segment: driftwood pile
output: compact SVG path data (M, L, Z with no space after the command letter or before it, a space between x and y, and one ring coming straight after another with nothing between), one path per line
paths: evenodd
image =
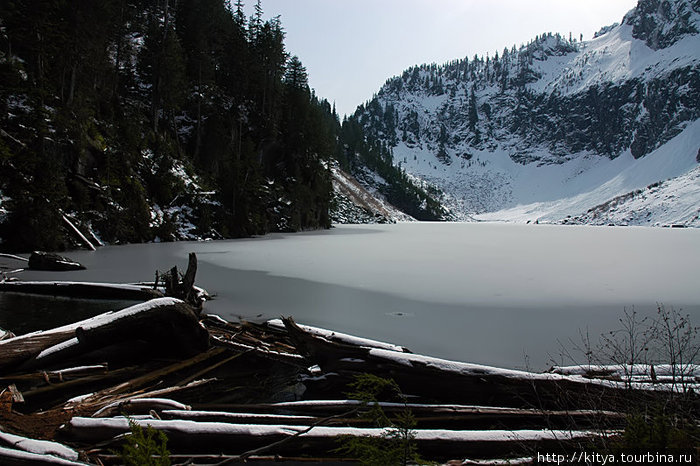
M368 373L395 379L406 398L379 403L389 417L409 408L417 422L412 434L423 458L460 465L465 458L530 458L538 451L565 451L603 441L623 426L625 418L613 408L625 389L617 381L589 379L583 375L539 374L446 361L413 354L405 348L296 324L291 318L260 324L227 321L219 317L201 313L202 291L194 288L194 272L180 277L175 269L167 278L167 291L156 283L133 286L179 297L144 295L144 303L58 328L0 340L0 464L119 464L118 451L133 422L165 432L173 464L235 464L246 461L346 462L336 451L340 435L383 437L388 433L358 414L364 410L361 402L347 399L348 386L357 374ZM92 289L90 295L107 290L130 289L117 286L43 284L55 290ZM8 290L35 292L40 285L14 284ZM191 259L189 269L196 271L196 258Z

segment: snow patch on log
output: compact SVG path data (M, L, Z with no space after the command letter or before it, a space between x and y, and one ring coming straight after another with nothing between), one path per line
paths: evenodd
M86 320L82 321L77 324L72 324L76 327L81 327L85 330L91 330L114 322L121 319L125 318L163 306L175 305L179 303L184 305L184 301L175 298L167 297L162 298L157 298L117 311L108 312Z
M84 329L92 329L141 312L146 312L159 306L174 305L180 303L184 303L184 301L174 298L166 297L164 298L155 298L146 302L137 304L118 311L111 311L88 319L47 330L37 331L18 336L12 339L1 341L0 345L7 342L16 342L19 340L30 339L39 335L49 335L74 331L81 326ZM119 285L115 284L109 286L122 287L131 287L131 285ZM45 282L36 282L40 284ZM83 282L74 282L78 284ZM72 283L70 282L61 282L64 283Z
M91 251L96 251L96 248L83 234L68 218L65 214L62 217L65 223L69 224L68 225Z
M243 413L235 412L213 411L162 410L162 415L180 419L186 419L195 420L203 418L217 417L225 419L243 419L256 419L265 420L272 419L289 420L293 421L298 420L310 421L318 418L312 416L292 415L263 414L257 413Z
M146 407L150 409L172 409L177 410L188 411L192 408L189 406L171 399L161 398L135 398L133 399L117 401L105 406L93 414L92 417L98 418L111 411L129 407Z
M36 465L47 464L63 466L85 466L87 463L78 462L56 457L55 456L32 453L24 451L0 447L0 461L4 458L7 459L14 460L20 464L34 464Z
M65 350L72 347L78 347L79 343L78 339L75 337L70 339L50 347L42 351L37 355L36 359L39 360L50 356Z
M635 377L640 376L650 377L653 368L656 376L679 377L682 375L689 378L696 377L700 377L700 365L696 364L679 365L661 364L655 365L645 364L623 365L586 365L562 366L554 366L548 371L552 373L566 375L580 375L587 376L594 375L598 376L602 375L619 377L623 378L629 376Z
M411 353L407 348L397 345L389 343L355 336L321 328L306 325L296 324L299 328L313 335L322 337L328 340L342 343L350 345L371 348L375 348L402 353ZM266 325L276 329L286 330L286 328L281 319L273 319L266 322Z
M37 440L24 437L4 432L0 432L0 443L13 446L16 449L39 455L48 455L73 461L78 460L79 456L78 452L68 447L56 442L41 440Z
M463 431L439 429L417 429L413 431L417 441L480 442L500 442L583 439L600 436L602 432L562 430L485 430ZM309 426L289 425L271 425L235 424L216 422L198 422L187 420L136 420L135 422L143 427L149 426L157 430L162 430L168 433L178 433L186 435L274 436L293 436L309 429ZM129 430L129 419L120 417L99 419L74 417L68 425L69 430L99 430L105 432L125 432ZM383 437L390 433L391 429L377 428L325 427L318 426L300 436L312 438L333 438L344 435L358 436ZM610 431L602 434L612 434L616 432Z
M415 354L403 354L376 348L369 351L370 356L410 367L423 366L446 372L467 376L495 376L510 379L537 381L566 381L578 383L584 383L615 388L625 388L624 382L613 380L588 378L581 375L573 375L554 373L536 373L518 370L499 368L477 364L453 361L427 356ZM682 390L684 387L640 382L633 382L631 388L643 390ZM700 388L700 383L693 383L688 385L694 389Z

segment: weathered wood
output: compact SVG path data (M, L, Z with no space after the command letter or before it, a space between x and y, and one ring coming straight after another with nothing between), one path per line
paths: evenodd
M370 372L394 379L404 393L420 397L425 400L513 407L535 407L543 409L576 409L598 407L617 408L628 394L627 387L613 382L592 380L556 374L543 374L449 361L424 356L334 342L301 329L291 318L282 321L299 349L326 372L336 372L348 375ZM652 392L637 391L651 397L657 396ZM345 383L351 381L346 377Z
M388 433L385 429L371 428L346 428L336 427L280 425L253 425L184 421L175 421L136 419L137 424L151 426L166 433L169 439L169 449L176 453L204 453L214 451L226 454L267 450L270 445L275 444L275 453L317 455L328 451L329 442L334 442L340 435L382 437ZM474 455L521 453L533 448L561 448L565 445L593 439L598 434L587 431L517 430L493 430L473 431L451 430L425 430L417 429L413 431L419 451L439 459L461 456L467 451ZM112 438L130 431L127 418L94 419L90 418L73 418L61 431L62 437L73 442L92 444Z
M86 326L81 326L76 329L76 336L82 347L87 348L95 348L102 347L115 343L136 340L141 340L149 342L159 348L176 355L189 356L206 350L209 346L209 334L199 323L197 316L191 307L183 302L164 297L162 301L154 300L144 304L149 306L140 312L126 313L105 323L95 324L88 322Z
M92 375L62 382L56 382L28 390L23 393L26 399L30 401L37 397L50 397L53 399L64 397L68 394L80 389L93 387L100 384L113 383L117 380L122 379L122 380L140 369L136 366L130 366L98 375Z
M85 466L86 463L64 459L49 455L32 453L4 447L0 447L0 463L4 466L31 466L42 465L65 466Z
M177 266L172 267L170 271L159 276L163 281L165 291L165 295L175 297L184 301L194 306L196 310L201 310L201 306L206 294L201 293L202 290L198 289L194 286L197 269L197 258L195 253L191 252L188 257L188 266L184 275L181 280ZM159 277L158 271L156 273L156 284Z
M64 221L76 235L84 244L86 246L92 251L96 251L96 248L85 236L65 214L62 217Z
M188 257L188 267L180 285L180 291L182 295L182 299L187 302L191 302L197 297L194 288L195 279L197 271L197 258L195 253L191 252Z
M0 282L0 291L9 292L35 294L86 299L104 299L141 301L161 297L163 293L145 286L102 283L95 283L60 281L43 282L39 281L15 281L11 282Z
M0 369L27 363L26 368L36 368L50 364L60 357L70 357L114 344L139 340L148 342L160 348L167 350L176 355L193 355L209 348L209 334L200 324L192 308L183 302L172 298L161 298L127 308L120 311L108 313L70 325L0 341Z
M16 337L16 336L13 332L5 330L0 328L0 341L10 339Z
M121 383L115 386L104 389L97 392L76 403L86 407L90 406L95 410L117 399L124 394L132 393L148 385L156 382L166 376L196 365L220 354L226 350L219 348L211 348L206 352L196 355L191 358L168 365L160 369L149 371L148 373Z
M593 427L619 428L624 426L626 417L623 413L610 411L580 410L564 411L490 407L486 406L432 405L409 403L382 403L378 404L390 419L408 409L413 414L419 428L443 428L476 429L496 426L515 429ZM172 419L189 419L201 421L246 423L251 424L283 424L292 422L297 425L307 425L320 418L344 412L353 407L360 407L359 402L352 400L323 400L325 401L300 402L261 404L229 405L213 404L195 405L195 410L185 412L163 411L163 418ZM345 419L341 418L334 421L328 425L367 426L369 420L361 418Z
M79 456L78 452L64 445L51 441L30 439L25 437L4 432L0 432L0 446L35 454L44 455L49 455L55 457L73 461L78 460Z
M26 258L21 256L13 255L15 254L0 253L0 257L3 258L5 258L17 260L25 262L27 262L30 260Z
M130 414L141 413L148 413L154 410L174 409L187 411L190 407L181 403L169 399L159 398L128 398L130 399L116 401L103 407L92 415L92 417L108 417L124 413Z
M23 374L16 374L0 377L0 383L7 381L37 382L56 383L98 374L106 374L108 370L108 365L104 363L79 367L74 367L56 370L40 371Z
M293 465L306 463L311 464L318 464L328 466L357 466L358 462L356 459L344 458L335 458L327 456L310 457L270 455L266 456L260 455L254 455L247 458L246 464L250 463L255 464L259 462L266 464L274 463L289 464ZM171 454L169 457L173 464L183 465L215 465L225 460L237 457L237 455L213 454ZM121 464L121 457L112 454L97 452L92 455L106 465L110 464Z
M69 327L63 327L52 331L38 332L20 336L0 341L0 369L6 369L15 366L36 356L46 349L71 338L74 334L74 329Z

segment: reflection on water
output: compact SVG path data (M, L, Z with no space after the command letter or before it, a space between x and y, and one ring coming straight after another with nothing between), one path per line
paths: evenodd
M132 301L100 300L83 300L4 292L0 294L0 328L11 331L18 335L40 330L44 330L71 323L81 320L106 312L121 309L136 304Z

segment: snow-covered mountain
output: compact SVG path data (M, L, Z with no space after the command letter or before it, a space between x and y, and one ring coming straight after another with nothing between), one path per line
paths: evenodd
M393 163L412 175L441 189L446 206L463 218L475 214L477 219L520 221L559 221L571 216L590 223L696 224L700 205L700 178L688 175L700 162L700 0L642 0L618 24L604 28L590 41L547 33L518 48L507 48L493 56L467 58L440 65L419 65L387 81L375 97L352 115L373 139L393 148ZM664 183L665 189L680 189L676 201L647 196L644 219L630 214L623 220L603 219L613 211L598 208L596 221L585 213L610 201L633 202L635 192L653 184L683 176L679 181ZM686 207L676 209L678 202Z

